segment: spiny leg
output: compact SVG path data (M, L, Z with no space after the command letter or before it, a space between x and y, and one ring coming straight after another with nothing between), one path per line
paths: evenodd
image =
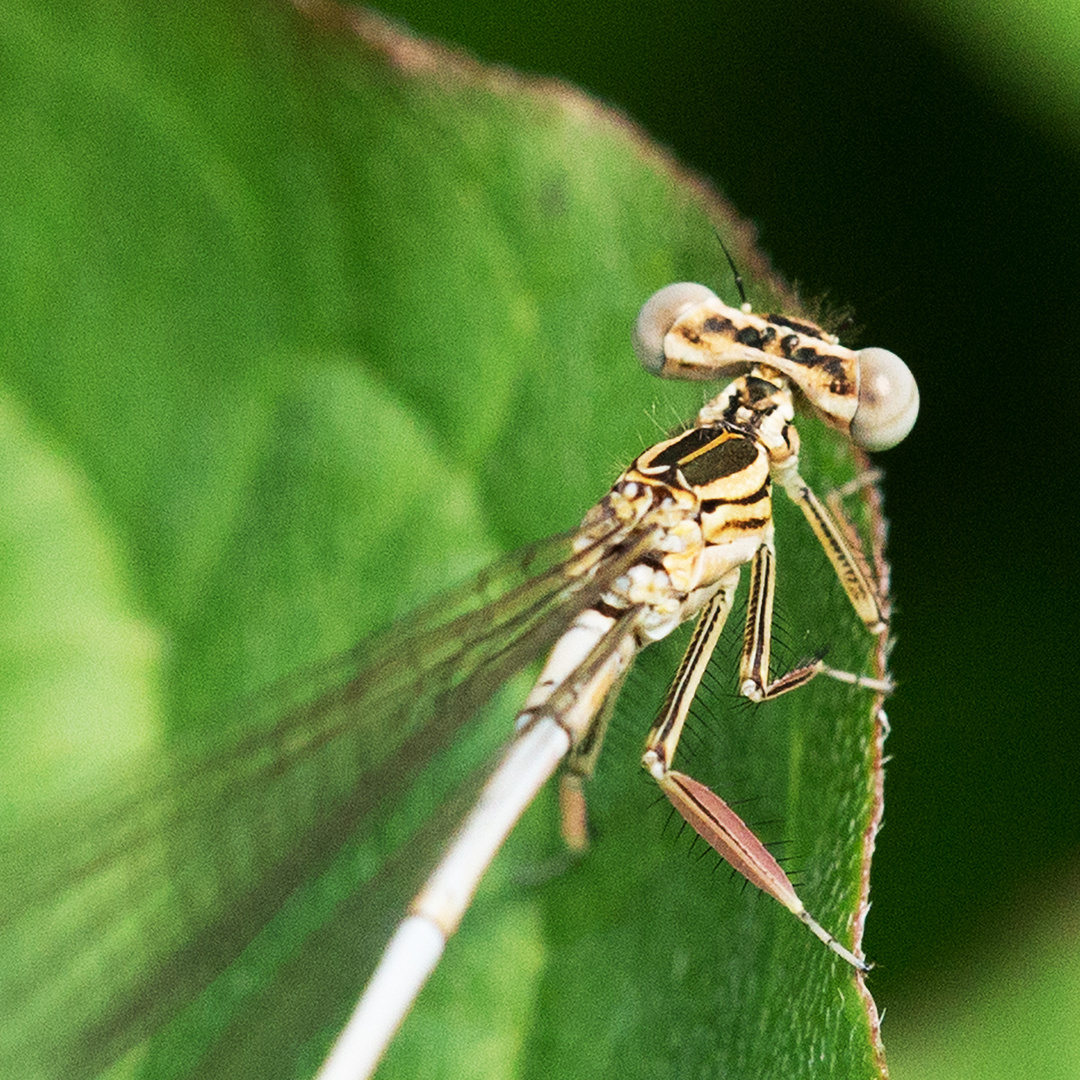
M803 685L820 673L841 681L886 693L892 690L891 682L831 668L819 660L801 666L770 682L769 669L776 556L770 541L759 548L752 563L750 592L740 669L740 693L756 702L768 700ZM776 470L782 486L801 509L827 555L855 611L871 633L883 633L887 628L877 588L872 584L869 570L857 546L851 544L846 531L795 470Z
M849 531L837 523L837 517L845 521L842 511L834 517L794 468L782 468L775 471L776 478L790 498L799 506L826 553L855 611L871 633L882 633L887 626L877 587L872 583L870 572L862 555L860 545L849 543ZM838 508L840 495L835 492L829 495L829 502Z
M887 693L893 688L889 682L828 667L820 659L793 669L773 680L769 678L776 557L770 542L757 549L751 564L751 578L739 673L739 686L741 694L756 703L772 699L806 684L819 674L825 674L839 681Z
M665 773L674 757L690 707L697 693L702 678L730 612L740 573L737 567L723 579L717 592L702 610L694 629L693 635L670 687L663 706L647 738L643 766L657 779L656 767Z
M783 869L752 831L728 805L705 785L682 773L672 770L658 772L650 770L664 793L675 808L703 839L750 882L775 899L799 919L834 952L858 970L865 972L871 967L842 944L809 914Z
M875 486L883 480L884 474L880 468L870 467L859 472L851 480L831 489L825 497L825 501L838 524L842 526L852 547L861 547L861 541L858 537L856 529L843 506L843 500Z
M750 584L739 672L739 688L742 695L755 702L760 702L780 695L805 684L820 672L819 662L801 666L770 682L769 673L771 650L776 555L770 542L759 547L751 563Z
M649 734L641 762L679 813L704 840L750 882L779 902L809 927L830 949L861 971L869 967L810 916L783 869L754 833L730 807L705 785L687 775L670 768L692 701L730 611L739 576L737 568L723 580L719 591L704 608L660 714ZM757 616L753 603L748 614L748 627ZM767 590L765 606L771 616L771 590ZM769 647L765 642L763 659L767 665ZM771 552L763 545L764 563ZM806 681L818 672L814 668L802 681ZM800 682L784 687L791 689Z
M876 525L877 531L870 546L878 552L872 558L860 529L850 517L844 504L845 499L870 489L872 499L877 493L876 485L884 478L881 469L867 467L851 480L828 491L824 500L836 525L840 529L847 541L850 550L867 579L872 583L881 609L883 619L887 624L890 616L888 602L889 592L888 565L878 560L885 541L883 521L879 518Z

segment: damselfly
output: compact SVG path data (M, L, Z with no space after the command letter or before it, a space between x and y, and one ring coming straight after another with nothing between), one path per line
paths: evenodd
M704 286L682 283L664 288L644 305L635 330L635 348L646 369L666 377L711 379L738 376L699 411L694 427L643 452L586 517L573 541L574 553L557 571L562 590L578 600L573 622L556 643L517 720L515 737L436 869L410 906L320 1076L333 1080L369 1076L454 933L487 866L526 807L554 771L564 765L564 829L572 843L581 834L582 780L590 774L603 738L608 708L637 652L696 615L698 624L659 717L647 736L642 764L685 821L739 872L801 919L825 944L861 972L866 964L810 915L780 865L742 820L709 787L671 768L689 709L733 603L742 565L750 565L751 583L739 672L740 692L754 702L777 697L821 674L886 690L884 684L810 662L771 680L769 666L775 567L771 489L774 482L799 506L830 559L858 616L873 635L886 630L882 611L857 547L798 474L799 438L794 426L795 390L812 411L866 449L887 449L906 437L918 413L916 382L900 358L882 349L847 350L814 323L729 308Z
M770 680L769 661L774 565L771 484L778 483L799 506L822 542L860 619L872 633L884 629L874 587L843 521L824 508L799 478L795 402L866 448L885 448L904 438L918 411L915 384L902 361L880 349L851 352L811 323L727 307L701 285L665 288L644 306L634 339L648 370L676 378L734 379L699 412L695 427L641 454L574 534L540 543L421 610L388 634L249 702L240 723L212 727L199 743L161 749L132 781L88 799L85 810L63 817L52 813L0 837L6 880L0 898L0 1073L70 1078L95 1076L141 1045L145 1075L176 1075L182 1054L198 1062L229 1023L245 1031L250 1018L237 1006L269 953L303 953L330 978L356 983L336 943L319 945L314 928L330 919L327 881L378 889L383 806L395 785L445 782L423 770L439 750L465 735L460 723L530 661L552 650L502 759L392 944L326 1069L327 1077L370 1073L455 927L491 857L535 791L563 763L567 838L582 844L582 786L600 750L609 708L634 653L696 614L700 622L662 713L648 736L643 763L680 814L748 879L787 906L838 954L859 967L861 960L809 916L777 862L718 796L672 767L688 707L727 616L742 564L751 566L750 600L740 668L740 691L752 701L777 696L823 673L880 689L881 684L813 662ZM319 1010L295 1004L296 1041L323 1039ZM383 931L367 908L345 917L351 932L376 940ZM419 843L417 826L393 819L393 830L408 832L407 862ZM236 1075L218 1059L216 1072Z

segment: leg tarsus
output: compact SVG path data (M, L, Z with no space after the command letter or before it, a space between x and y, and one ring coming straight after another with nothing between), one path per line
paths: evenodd
M882 679L849 672L827 666L820 660L793 669L782 676L764 685L752 679L747 680L740 686L740 694L756 704L770 700L806 684L818 675L824 675L846 684L873 690L878 693L891 694L896 687L890 679Z

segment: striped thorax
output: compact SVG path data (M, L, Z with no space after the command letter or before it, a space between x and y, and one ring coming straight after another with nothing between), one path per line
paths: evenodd
M771 382L757 369L751 374L738 379L699 412L695 427L646 449L623 474L606 497L586 517L576 544L583 548L609 532L613 521L632 525L639 532L651 531L656 539L634 569L619 579L603 601L617 612L640 605L635 634L641 645L661 638L699 611L731 573L750 561L759 547L772 543L771 469L797 465L798 434L792 425L793 405L785 378L771 371Z

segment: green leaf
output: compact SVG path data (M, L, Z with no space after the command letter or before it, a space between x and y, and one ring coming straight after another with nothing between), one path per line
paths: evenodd
M796 311L727 206L621 119L567 87L492 70L330 5L67 5L55 12L15 0L1 27L4 65L0 403L0 762L5 780L0 815L10 882L0 906L1 1071L23 1076L310 1076L342 1023L431 848L430 810L508 734L517 684L442 754L396 755L362 715L349 739L357 758L330 762L274 735L303 733L306 679L253 699L260 687L346 648L506 550L574 526L636 452L694 414L702 388L658 383L636 367L628 336L640 303L671 280L729 281L713 228L735 253L757 308ZM386 1076L880 1076L875 1014L848 969L788 914L676 841L637 758L682 642L650 652L628 684L589 794L596 844L577 866L562 855L552 794L546 791L512 838L385 1064ZM874 838L878 749L871 694L824 680L758 710L738 706L731 692L737 633L732 629L680 761L793 856L804 902L826 927L849 939ZM791 662L827 646L834 667L873 671L875 649L799 514L779 507L780 607ZM802 423L805 476L821 491L853 477L858 466L844 440L811 421ZM311 824L311 806L334 785L354 790L352 819ZM261 859L278 844L282 866L270 874ZM410 655L394 638L384 656Z

